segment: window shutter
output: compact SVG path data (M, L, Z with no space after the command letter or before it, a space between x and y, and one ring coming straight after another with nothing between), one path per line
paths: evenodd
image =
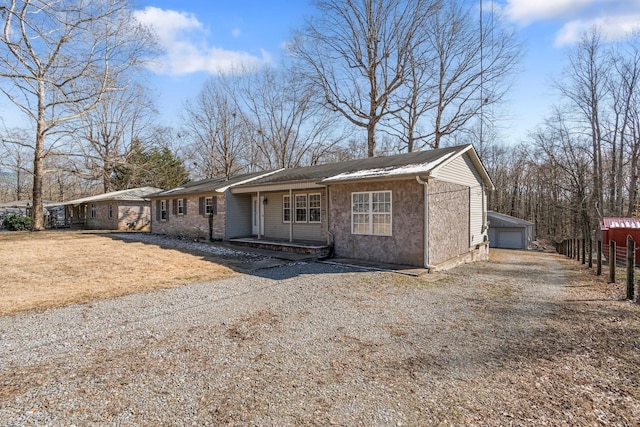
M217 196L213 196L212 199L212 214L216 215L217 213Z
M199 215L205 215L205 199L204 197L200 197L199 200Z
M183 200L183 215L187 216L187 200L185 197Z
M172 202L172 207L174 216L175 215L177 215L177 203L178 205L177 199L173 199Z
M160 221L161 217L161 202L162 201L158 200L156 202L156 220L159 221Z
M170 203L171 202L168 198L165 202L166 216L167 221L169 218L170 210L171 212Z

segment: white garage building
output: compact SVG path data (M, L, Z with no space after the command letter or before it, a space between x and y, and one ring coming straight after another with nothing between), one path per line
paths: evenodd
M493 211L487 211L487 219L489 222L489 227L488 234L490 247L496 248L519 249L527 249L535 237L535 225L531 222L511 216Z

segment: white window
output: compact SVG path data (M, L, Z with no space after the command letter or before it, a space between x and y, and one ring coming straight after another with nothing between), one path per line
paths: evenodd
M96 218L97 214L96 213L96 206L95 204L91 204L90 209L90 214L91 218Z
M308 212L307 203L307 195L306 194L302 195L295 195L295 222L307 222L307 210Z
M308 194L308 208L309 222L317 223L321 222L321 194L317 193L318 194Z
M283 223L289 223L291 220L291 199L289 195L284 195L283 198Z
M205 215L209 215L213 214L213 197L206 197L205 200Z
M352 193L352 234L381 235L388 236L392 235L392 206L391 191L382 191L378 192L364 192Z
M176 202L177 203L176 212L178 216L183 216L184 214L184 199L177 199Z
M167 220L167 213L168 215L167 208L167 201L165 200L161 200L160 203L160 219L164 221Z

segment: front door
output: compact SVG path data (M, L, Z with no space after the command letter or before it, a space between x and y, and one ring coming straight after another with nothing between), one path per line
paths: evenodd
M264 233L264 210L261 205L264 198L262 195L259 200L257 196L252 196L252 234L262 236Z

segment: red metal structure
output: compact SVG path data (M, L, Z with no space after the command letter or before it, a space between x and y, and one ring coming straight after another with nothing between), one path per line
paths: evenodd
M616 258L619 263L624 263L626 254L627 236L631 236L635 243L635 265L640 265L640 218L603 218L600 224L600 228L602 236L603 248L604 256L609 260L609 245L611 240L616 241Z

